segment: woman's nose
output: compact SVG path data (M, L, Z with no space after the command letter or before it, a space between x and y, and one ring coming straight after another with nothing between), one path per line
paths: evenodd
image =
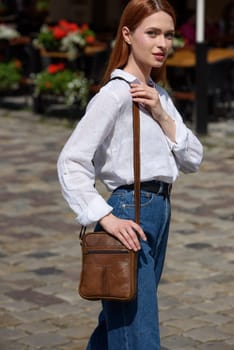
M164 35L165 34L162 34L158 36L157 39L157 46L165 48L166 46L166 39Z

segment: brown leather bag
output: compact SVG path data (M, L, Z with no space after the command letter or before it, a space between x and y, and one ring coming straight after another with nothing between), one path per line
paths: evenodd
M137 270L138 254L135 252L126 248L120 241L113 236L105 232L93 232L85 233L85 227L80 233L82 252L82 266L79 287L79 293L82 298L90 300L111 300L130 301L136 296L137 286ZM133 116L134 162L134 169L135 211L135 220L139 225L140 209L140 167L139 144L140 125L139 114L139 108L137 104L133 103Z

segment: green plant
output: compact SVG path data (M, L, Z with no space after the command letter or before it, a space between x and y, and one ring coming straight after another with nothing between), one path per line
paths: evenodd
M53 64L49 65L47 69L39 73L35 76L33 80L35 88L34 93L36 97L42 94L51 94L59 96L64 96L67 104L70 105L76 101L80 104L81 108L85 107L88 101L90 86L90 82L85 77L83 72L75 72L69 69L66 69L64 64L60 63L58 64Z
M59 50L61 45L61 41L55 37L54 36L53 32L51 31L47 25L43 25L38 36L34 41L34 45L38 48L42 48L49 51L57 51Z
M48 11L49 7L49 0L37 0L35 6L37 11Z
M9 62L0 62L0 90L2 90L15 89L19 87L20 82L22 79L22 65L20 61L18 60L13 60Z

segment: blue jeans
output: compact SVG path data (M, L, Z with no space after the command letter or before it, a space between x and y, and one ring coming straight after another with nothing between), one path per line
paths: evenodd
M158 314L157 293L157 289L163 269L168 237L170 218L170 200L160 195L141 191L141 207L140 224L147 237L147 242L141 241L141 249L139 253L138 270L138 290L136 299L130 302L110 301L102 301L102 310L99 316L99 322L90 339L86 350L160 350L160 338ZM108 202L114 208L113 214L120 218L135 220L134 197L134 192L121 189L117 189L111 196Z

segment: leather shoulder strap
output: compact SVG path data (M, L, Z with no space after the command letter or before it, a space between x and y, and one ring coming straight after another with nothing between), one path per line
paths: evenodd
M137 103L133 103L133 132L134 162L134 185L135 207L135 220L137 224L140 224L140 121L139 110L139 106Z
M119 76L115 76L115 77L109 79L107 83L113 80L122 80L129 84L130 86L131 83L127 80L124 78Z
M133 108L132 106L133 112L133 142L134 164L134 182L135 214L135 219L136 223L140 224L140 121L139 110L139 106L137 103L133 103ZM108 81L119 79L124 81L130 85L130 82L125 79L122 77L117 76L112 78Z

